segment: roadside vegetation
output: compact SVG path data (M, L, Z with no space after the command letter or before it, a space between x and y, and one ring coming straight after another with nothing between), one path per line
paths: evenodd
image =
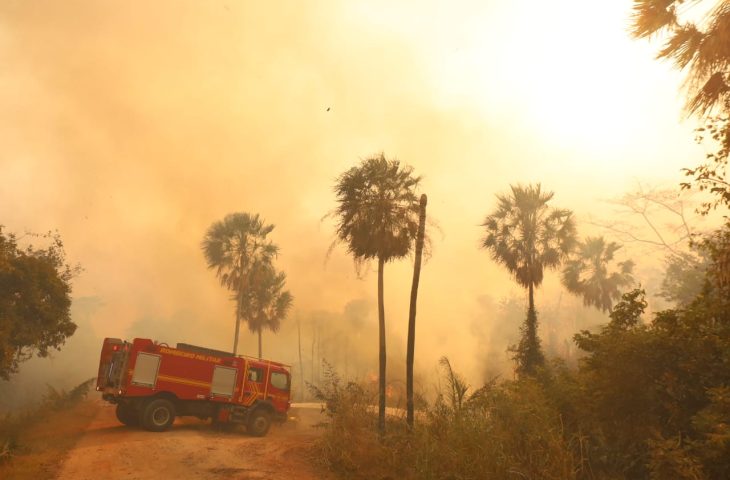
M355 383L344 384L331 372L326 386L315 392L325 404L329 420L318 446L325 467L345 478L465 479L497 478L562 479L717 479L730 477L730 289L709 272L702 292L689 306L658 312L650 320L642 317L646 304L642 289L627 291L610 312L610 321L596 332L582 331L573 338L584 354L577 368L568 368L557 359L537 368L534 375L523 374L515 381L491 381L473 391L445 358L441 362L445 378L435 402L421 402L415 427L409 430L403 418L390 417L386 435L379 439L371 406L374 398Z
M97 412L93 402L87 399L87 394L94 379L90 379L68 391L59 391L49 386L48 391L39 404L13 413L9 413L0 419L0 479L42 479L54 478L68 451L73 447Z
M444 357L441 362L444 377L434 400L421 402L412 428L396 414L383 421L384 399L380 385L380 419L373 414L374 394L355 383L345 383L331 371L324 386L312 390L325 406L329 418L318 446L324 466L342 478L417 479L676 479L697 480L730 478L730 216L712 231L691 234L682 212L661 199L644 197L681 216L685 235L677 243L667 244L644 209L637 210L659 238L651 243L667 249L665 277L658 295L672 302L667 309L645 315L648 303L634 272L634 261L614 258L621 245L598 236L579 241L571 210L549 207L553 195L538 184L514 185L509 194L497 195L497 207L484 219L482 247L528 292L518 344L503 346L513 353L515 380L492 379L473 390ZM700 166L683 170L688 178L680 187L706 193L709 198L697 210L704 216L715 210L725 214L730 207L730 180L727 168L730 155L730 53L724 40L730 25L730 9L726 2L698 1L710 9L698 23L682 0L635 0L632 33L637 39L665 35L666 42L658 57L670 61L687 74L687 113L698 117L705 125L697 130L699 142L714 142L716 148ZM574 332L573 342L579 350L578 361L567 364L560 358L548 358L542 350L535 296L546 271L560 269L562 285L588 305L609 314L606 322L596 328ZM362 218L372 224L360 230L376 231L381 214ZM377 236L367 243L375 250L384 239ZM568 325L570 319L558 310L557 321ZM412 209L402 210L400 221L407 219ZM381 359L381 384L385 381ZM381 334L381 358L385 340Z

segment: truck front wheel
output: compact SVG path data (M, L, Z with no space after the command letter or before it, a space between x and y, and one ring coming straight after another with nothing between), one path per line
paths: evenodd
M261 408L253 412L249 418L246 426L249 434L260 437L265 436L269 429L271 424L271 417L269 413Z
M116 407L116 416L119 421L123 424L127 426L135 426L139 424L139 415L137 411L129 404L119 403Z
M140 419L143 427L149 431L160 432L168 429L174 421L175 417L175 405L167 399L159 398L149 402L143 409Z

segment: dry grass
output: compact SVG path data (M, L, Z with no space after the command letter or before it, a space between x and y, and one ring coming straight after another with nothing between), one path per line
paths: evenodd
M559 413L548 400L541 385L534 381L497 385L492 383L468 395L468 388L449 367L446 388L434 405L424 407L414 431L409 431L402 419L389 417L386 436L379 438L376 432L376 419L369 407L372 401L363 389L353 384L342 385L334 374L323 389L314 392L326 404L329 421L317 445L323 467L344 479L395 479L408 480L525 478L547 480L569 480L579 477L580 464L563 429Z
M21 479L52 479L56 477L58 468L64 460L68 452L74 446L98 411L98 403L84 398L76 389L69 393L51 392L40 406L0 421L0 479L6 480Z

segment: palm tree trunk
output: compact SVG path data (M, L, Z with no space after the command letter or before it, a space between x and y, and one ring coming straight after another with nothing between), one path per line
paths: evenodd
M241 291L239 294L239 301L237 305L236 312L235 333L234 333L233 356L236 356L237 352L237 348L239 339L239 333L241 320L240 315L241 310L241 306L240 304L242 300L243 294Z
M407 424L412 429L414 422L413 376L413 371L415 347L415 327L418 289L420 277L421 263L425 232L425 227L427 196L423 194L420 200L419 227L416 240L415 253L414 270L410 302L408 331L407 346L406 374L407 402Z
M301 340L301 329L300 320L299 317L297 321L298 331L298 343L299 361L300 369L299 373L300 379L300 401L304 401L304 376L302 355Z
M378 427L381 437L385 432L385 412L386 390L386 350L385 327L384 307L383 284L384 259L380 257L378 263L378 302L379 324L379 414Z
M261 360L262 358L262 328L258 328L258 359Z
M534 375L539 367L544 364L544 357L540 345L540 341L537 332L538 321L534 301L534 286L529 283L528 292L528 299L529 303L527 315L524 326L523 338L520 342L520 364L517 371L529 375Z
M233 355L236 357L239 338L239 332L241 320L241 314L244 295L244 287L243 264L243 258L241 258L238 265L239 271L241 276L240 277L238 289L238 296L236 308L236 321L234 338Z

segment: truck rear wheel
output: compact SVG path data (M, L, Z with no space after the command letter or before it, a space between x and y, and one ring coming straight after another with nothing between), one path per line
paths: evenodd
M174 421L176 412L174 405L170 400L159 398L151 401L143 408L140 419L143 427L149 431L160 432L168 429Z
M271 417L269 413L261 408L253 412L249 418L246 426L248 433L254 436L262 437L266 435L271 425Z
M119 421L123 424L127 426L135 426L139 425L139 415L137 411L129 404L119 403L116 407L116 416Z

